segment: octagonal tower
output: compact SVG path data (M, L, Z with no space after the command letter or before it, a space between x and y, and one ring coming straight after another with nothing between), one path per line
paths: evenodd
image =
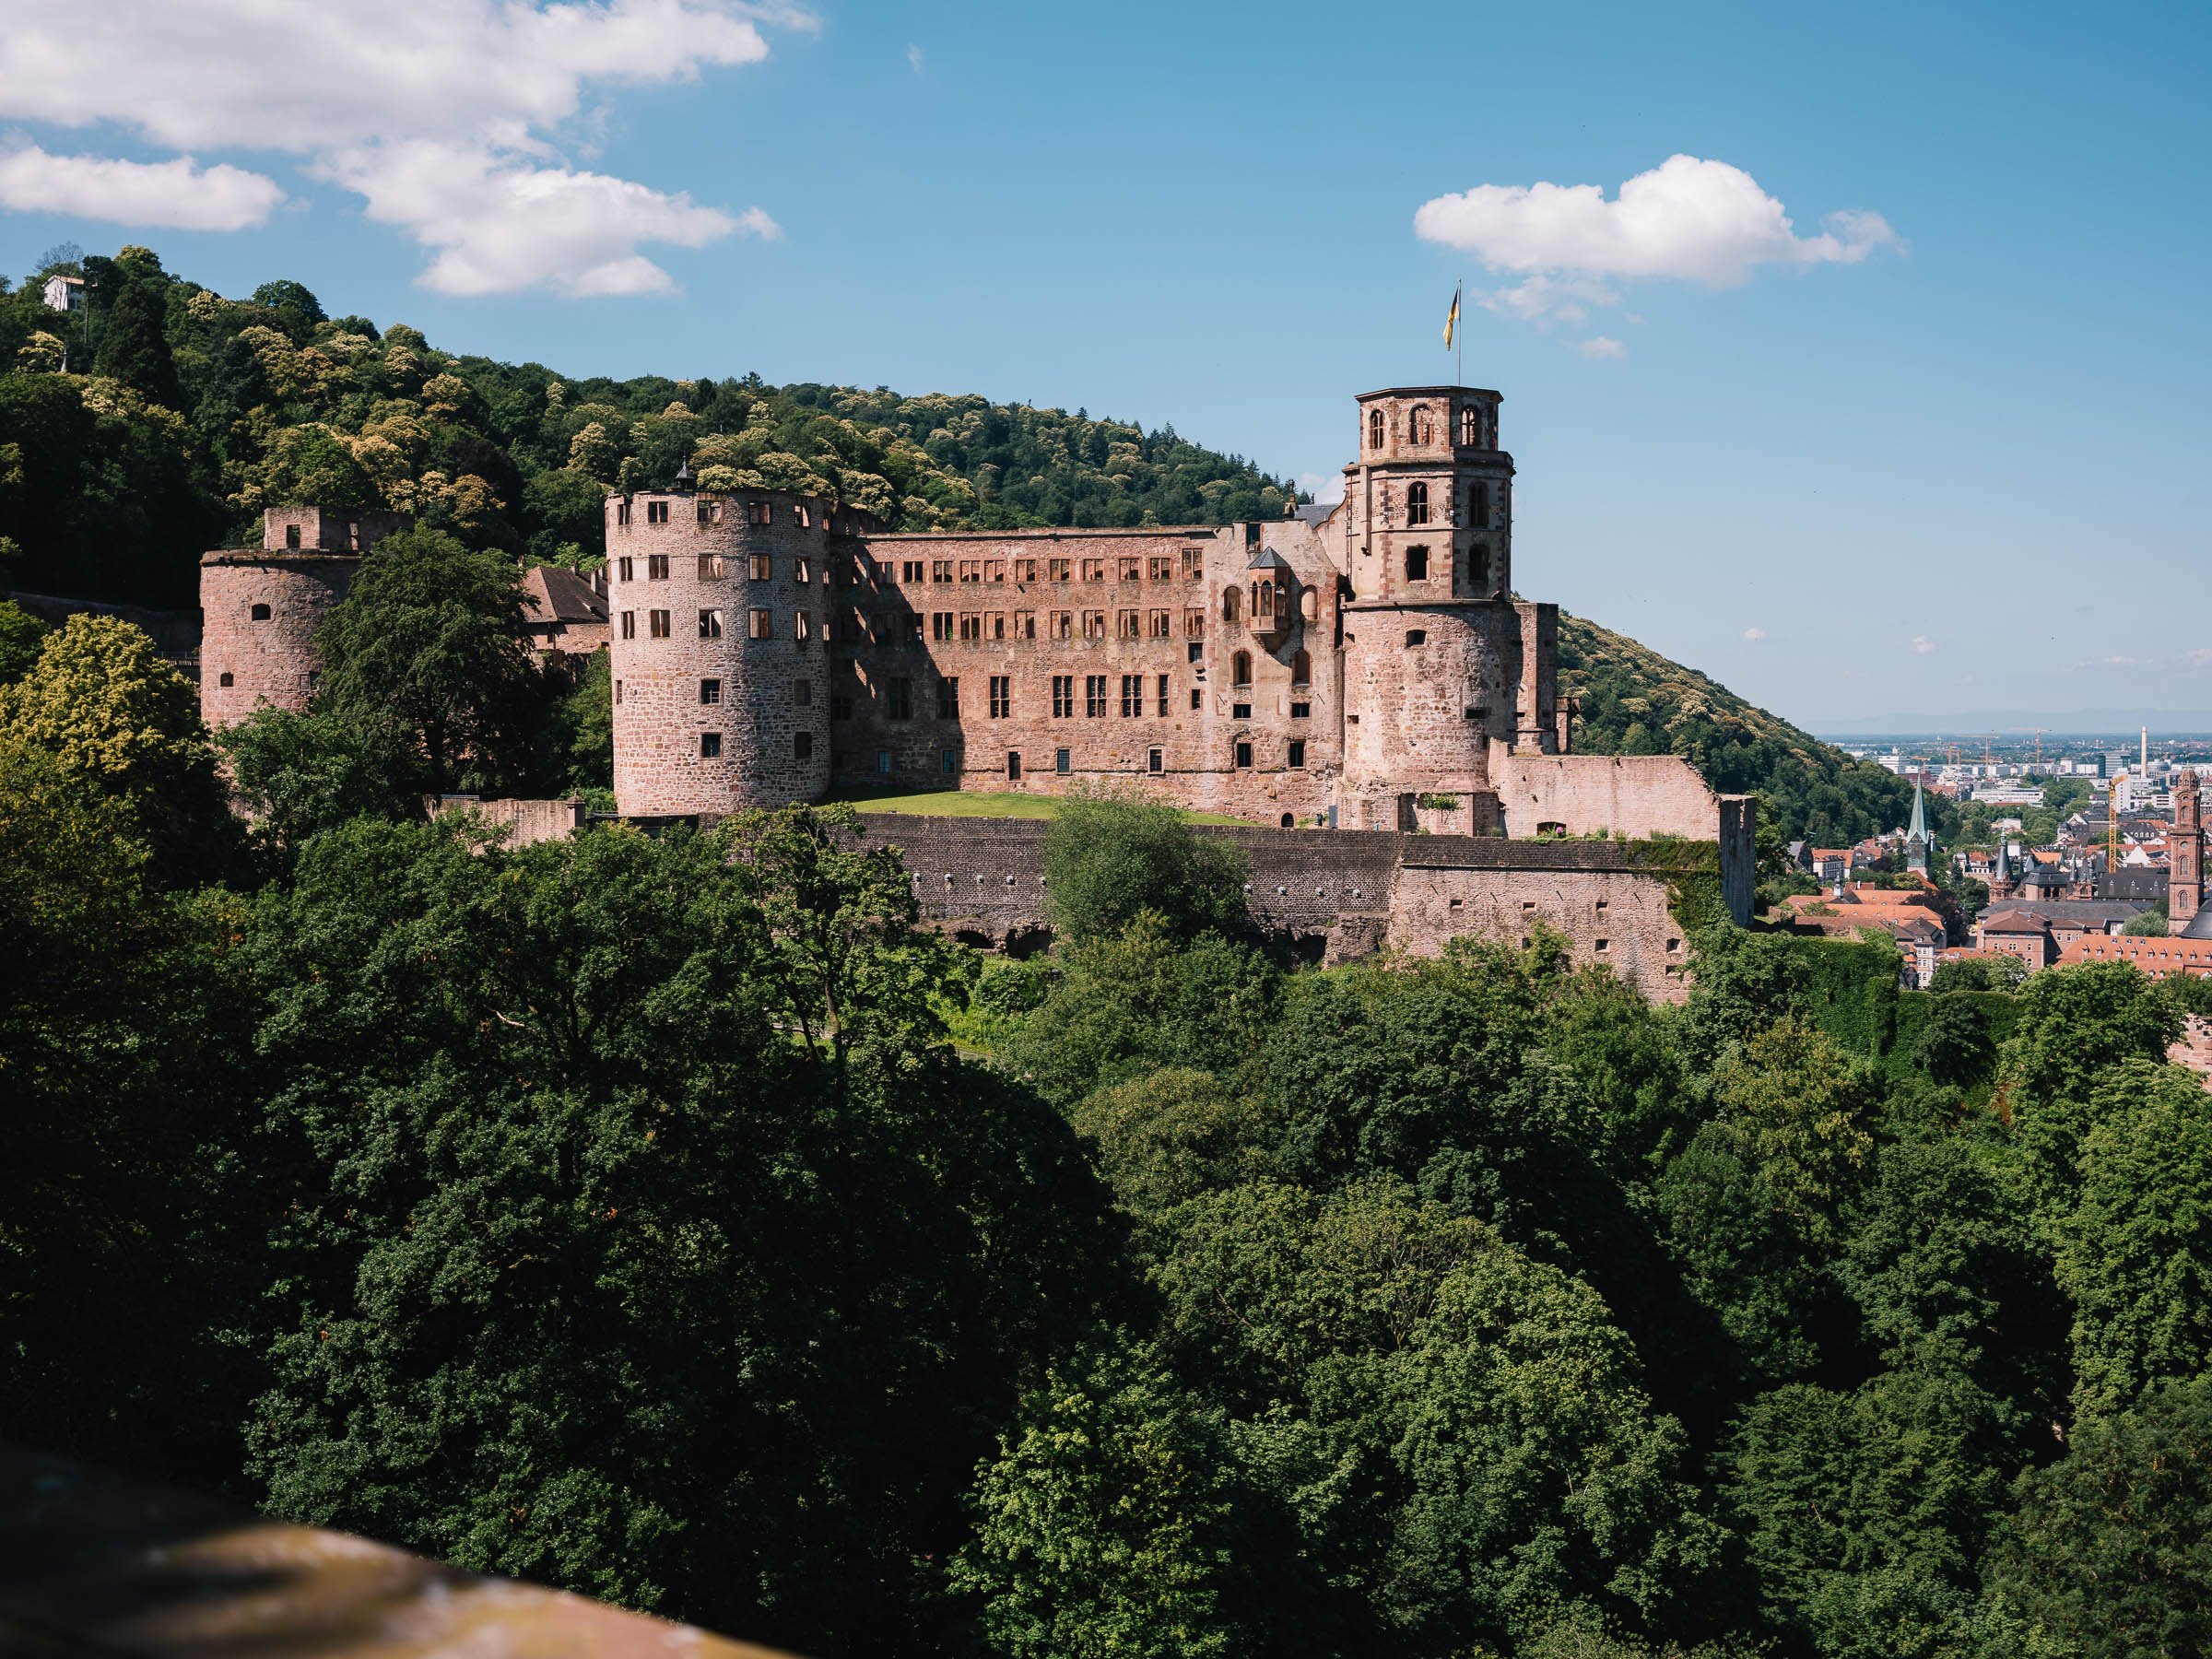
M1430 386L1386 389L1359 396L1358 461L1347 466L1342 560L1351 592L1343 610L1346 731L1340 822L1378 829L1411 827L1413 801L1422 795L1465 797L1488 790L1491 746L1535 738L1536 711L1521 719L1523 627L1512 602L1511 457L1499 447L1499 392L1480 388Z

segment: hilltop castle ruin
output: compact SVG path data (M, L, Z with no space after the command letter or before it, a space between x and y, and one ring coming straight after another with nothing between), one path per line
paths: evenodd
M605 608L612 667L615 796L626 818L709 817L868 785L1052 793L1102 783L1271 827L1389 832L1388 863L1342 883L1359 941L1419 948L1432 929L1512 935L1544 919L1597 959L1613 953L1604 919L1628 884L1665 882L1617 843L1649 840L1706 846L1720 903L1740 922L1750 913L1752 816L1747 800L1719 797L1679 759L1579 757L1556 681L1557 607L1512 596L1512 457L1500 446L1498 392L1433 386L1386 389L1357 397L1356 453L1339 504L1235 525L896 534L850 506L785 491L698 491L681 472L672 488L606 498ZM236 721L260 702L303 708L314 684L313 629L395 517L308 509L270 511L261 549L211 553L203 560L203 705L211 724ZM1649 910L1647 990L1680 973L1682 944L1663 891ZM943 895L916 875L929 913L957 924L971 898L947 870ZM1042 906L1013 907L993 875L991 937L1020 931ZM1300 925L1340 926L1325 878L1300 906ZM1577 855L1559 841L1603 833L1616 849ZM1474 840L1544 838L1540 859ZM1025 868L1002 874L1018 894L1036 877ZM1301 883L1321 853L1298 852ZM1512 888L1512 916L1489 916Z

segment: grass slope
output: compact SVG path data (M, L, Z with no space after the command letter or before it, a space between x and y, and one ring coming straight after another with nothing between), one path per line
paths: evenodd
M944 790L917 792L892 790L841 789L829 798L865 812L962 818L1051 818L1056 816L1064 803L1060 797L1023 793ZM1187 811L1181 815L1186 823L1249 826L1250 820L1212 813Z

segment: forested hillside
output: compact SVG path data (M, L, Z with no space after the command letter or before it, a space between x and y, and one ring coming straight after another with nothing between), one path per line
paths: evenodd
M906 529L1220 522L1282 514L1292 488L1248 463L1136 425L970 397L816 385L769 386L754 376L570 380L538 363L513 365L442 352L406 324L326 313L319 299L295 281L274 280L234 300L167 272L152 251L128 247L115 256L65 260L58 268L83 272L94 299L87 315L65 320L41 303L38 272L0 300L0 530L13 554L0 579L29 590L168 606L193 605L198 553L243 535L263 504L291 500L399 509L477 544L551 560L598 555L605 491L666 481L687 457L706 488L794 488L839 498Z
M1762 818L1784 836L1830 847L1906 826L1913 787L1887 769L1855 759L1735 695L1712 678L1586 618L1561 613L1559 649L1560 692L1578 700L1575 746L1587 752L1630 755L1676 754L1691 760L1717 792L1759 794ZM1929 797L1937 840L1947 841L1951 806L1944 797Z

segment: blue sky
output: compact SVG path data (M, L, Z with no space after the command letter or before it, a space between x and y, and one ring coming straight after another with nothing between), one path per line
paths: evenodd
M74 22L47 7L0 36L0 272L19 273L52 241L151 243L172 268L230 295L280 275L308 283L332 310L414 324L441 346L586 372L761 375L984 394L1161 424L1327 488L1353 446L1352 393L1453 374L1437 333L1455 279L1467 279L1465 377L1500 389L1518 484L1518 585L1627 631L1798 721L1998 707L2212 709L2206 414L2210 7L1869 7L987 6L744 7L711 0L618 0L538 12L477 0L325 0L274 29L242 0L112 0ZM1618 192L1680 155L1679 189ZM1716 229L1717 214L1763 205L1779 220Z

